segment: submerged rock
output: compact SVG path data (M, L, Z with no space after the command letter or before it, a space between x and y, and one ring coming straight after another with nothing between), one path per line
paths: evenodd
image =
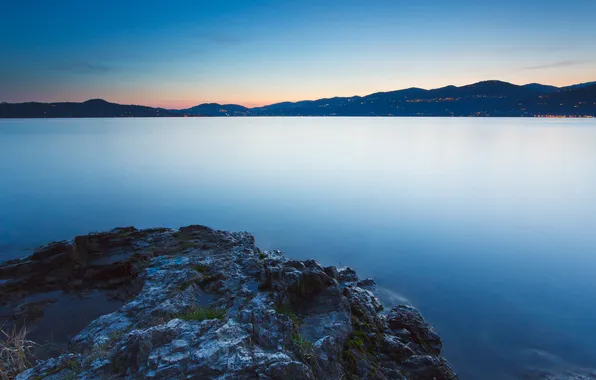
M72 242L62 242L44 247L28 258L0 265L2 306L5 315L16 316L23 310L43 320L43 306L52 303L46 300L22 308L22 300L40 293L59 290L74 293L100 291L122 300L118 306L92 321L71 339L67 352L40 362L20 375L17 379L62 378L96 379L107 378L196 379L453 379L457 378L447 362L440 356L442 341L415 308L397 305L387 316L382 314L383 306L373 292L374 279L359 281L356 272L350 268L323 267L315 260L296 261L287 259L278 251L261 251L254 244L254 238L250 234L218 231L202 226L188 226L176 231L168 229L138 230L130 228L78 237Z

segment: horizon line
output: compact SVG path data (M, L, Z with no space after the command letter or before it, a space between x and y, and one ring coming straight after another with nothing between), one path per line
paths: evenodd
M312 99L290 100L284 100L256 106L246 106L240 103L214 102L209 101L196 104L188 107L180 108L171 108L160 106L150 106L142 104L128 103L121 103L109 101L104 98L91 98L80 101L52 101L48 102L34 101L14 102L0 101L0 104L18 104L33 103L46 104L69 103L83 103L96 100L104 101L108 103L126 106L138 106L168 110L174 110L178 111L209 104L225 106L239 106L250 109L265 107L283 103L292 103L305 102L329 99L363 97L369 96L375 94L401 91L413 89L418 89L426 91L431 91L451 87L459 88L489 82L498 82L510 84L515 86L522 87L535 84L545 86L554 87L560 89L573 86L596 82L596 81L588 81L558 86L534 82L522 84L518 84L497 79L488 79L480 81L461 85L449 85L431 88L413 87L373 92L363 95L346 95L342 96L338 95L330 97L324 97Z

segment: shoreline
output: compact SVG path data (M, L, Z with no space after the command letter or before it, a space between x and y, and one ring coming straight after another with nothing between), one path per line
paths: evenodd
M34 120L81 119L162 119L173 118L177 119L184 118L486 118L509 119L594 119L596 116L588 115L576 115L572 116L560 115L539 115L517 116L496 116L456 115L447 116L445 115L265 115L229 116L190 115L184 116L168 115L170 116L99 116L63 117L59 116L55 117L0 117L0 120Z
M441 353L442 341L414 307L401 305L386 310L374 294L375 282L371 279L360 280L352 268L324 267L314 260L292 261L278 251L260 251L250 234L218 231L202 226L189 226L175 230L163 228L139 230L130 227L76 237L71 241L55 242L40 248L29 257L0 264L0 294L5 294L0 305L4 317L11 316L15 324L41 325L58 331L84 305L102 304L84 327L71 326L52 353L47 345L40 345L43 359L16 378L20 379L53 378L100 378L108 376L119 378L147 378L268 379L338 379L342 378L381 379L458 379Z

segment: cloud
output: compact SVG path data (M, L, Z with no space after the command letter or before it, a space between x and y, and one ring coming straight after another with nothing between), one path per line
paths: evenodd
M573 50L577 50L578 48L575 44L571 43L563 45L555 45L549 44L548 47L539 44L533 45L529 45L525 43L522 45L517 45L504 47L498 51L503 54L516 53L520 53L539 52L543 53L547 48L549 53L557 52L561 52Z
M71 63L52 67L53 70L84 74L102 74L109 73L115 71L115 68L107 65L95 63L83 62L74 62L76 63Z
M518 69L517 71L523 71L540 70L554 68L573 66L579 64L579 62L577 61L558 61L560 62L556 62L548 64L532 66L530 66Z

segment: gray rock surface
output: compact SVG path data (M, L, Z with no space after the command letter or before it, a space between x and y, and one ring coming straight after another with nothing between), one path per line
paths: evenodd
M72 242L61 242L40 249L28 259L13 261L0 266L0 279L7 279L0 291L20 289L18 293L3 301L3 308L14 311L23 298L38 292L61 289L70 291L99 290L124 299L116 309L94 320L71 340L67 353L42 361L18 376L19 380L76 378L80 379L137 378L160 379L424 379L457 379L447 362L440 356L442 341L415 308L397 305L385 317L382 304L370 289L374 289L374 281L370 279L359 282L356 272L350 268L323 267L314 260L299 261L286 259L279 251L261 251L255 246L253 237L247 233L217 231L201 226L190 226L175 230L166 229L138 230L130 228L78 237ZM42 317L45 302L29 307Z

